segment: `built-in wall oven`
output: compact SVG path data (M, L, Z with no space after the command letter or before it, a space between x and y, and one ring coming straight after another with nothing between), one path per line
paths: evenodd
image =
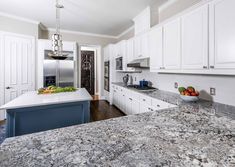
M109 77L110 69L110 65L109 61L105 61L107 62L104 62L104 89L109 92L110 88L108 87L110 87L109 83L110 75Z
M116 59L116 70L123 70L123 57L119 57L117 58Z

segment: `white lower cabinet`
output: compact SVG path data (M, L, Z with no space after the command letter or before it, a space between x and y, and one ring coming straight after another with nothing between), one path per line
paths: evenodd
M152 112L164 109L175 107L177 107L177 106L160 100L152 98L128 89L118 86L114 85L116 86L113 86L114 90L113 91L113 104L117 107L123 112L128 115L143 113L148 112Z

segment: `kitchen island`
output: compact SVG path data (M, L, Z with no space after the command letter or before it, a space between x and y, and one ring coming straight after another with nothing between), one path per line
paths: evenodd
M201 100L195 103L184 103L177 94L159 90L152 93L148 93L148 95L168 102L179 106L175 108L133 115L97 122L58 129L6 139L0 147L0 167L27 166L39 166L43 167L54 166L143 166L170 166L174 167L203 166L209 166L213 167L220 166L224 166L231 167L235 165L235 107Z
M74 92L70 92L53 94L39 94L35 91L28 92L20 96L1 107L0 109L5 109L7 113L7 137L10 137L37 132L58 128L74 125L90 122L90 101L92 98L89 94L84 88L80 88Z

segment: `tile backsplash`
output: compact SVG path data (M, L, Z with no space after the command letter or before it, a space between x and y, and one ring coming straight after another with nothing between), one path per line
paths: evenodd
M150 70L145 70L141 73L135 74L129 74L136 78L136 82L134 79L134 84L138 84L138 81L144 79L152 82L154 87L156 87L159 89L168 91L178 93L178 91L175 87L175 82L177 82L179 86L185 86L183 87L191 86L195 87L199 92L200 90L200 97L204 99L222 103L231 105L235 106L235 76L226 76L204 75L193 75L171 74L164 74L152 73L148 71ZM216 95L212 96L210 94L210 88L215 88L216 90ZM122 78L123 74L119 76L118 80L122 82Z

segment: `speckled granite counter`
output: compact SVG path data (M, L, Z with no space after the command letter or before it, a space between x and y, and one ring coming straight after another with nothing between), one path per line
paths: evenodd
M180 166L184 167L195 166L224 166L231 167L235 166L235 130L234 107L211 102L201 101L191 104L183 103L178 97L178 95L167 92L157 91L148 95L161 99L174 104L178 104L180 107L161 111L129 116L76 126L59 129L18 137L6 139L0 147L0 166L46 166L112 166L116 167L123 166Z

